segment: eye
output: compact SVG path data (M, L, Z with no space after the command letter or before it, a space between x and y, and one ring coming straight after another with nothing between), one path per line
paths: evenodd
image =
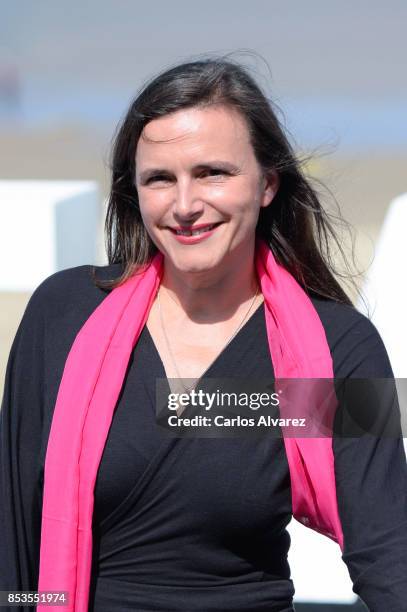
M146 181L146 184L150 184L152 182L160 182L168 180L168 179L169 178L164 175L155 175L151 177Z
M225 170L220 169L216 168L211 168L213 169L208 169L203 171L200 176L203 175L207 174L213 177L220 176L224 176L228 174Z

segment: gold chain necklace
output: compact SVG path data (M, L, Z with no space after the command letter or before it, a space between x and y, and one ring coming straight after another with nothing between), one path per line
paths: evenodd
M161 326L168 350L170 356L175 370L185 392L191 391L195 384L194 382L191 387L185 386L184 382L181 376L174 357L167 334L165 328L163 317L160 296L161 285L157 294L158 302L158 306L160 318ZM249 307L239 325L232 335L228 340L224 346L222 351L227 347L236 335L241 328L244 322L248 316L259 293L259 287L257 284L256 292L249 306ZM201 378L209 369L219 356L220 352L209 365L200 377Z

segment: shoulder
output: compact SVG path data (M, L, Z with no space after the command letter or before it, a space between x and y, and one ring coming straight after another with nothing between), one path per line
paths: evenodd
M318 314L324 329L333 360L335 377L392 377L393 375L387 352L382 339L377 329L371 320L353 306L317 297L310 298Z
M98 287L95 282L95 278L99 280L106 280L116 278L120 275L123 269L121 263L103 266L83 265L62 270L52 274L43 280L34 291L28 303L25 314L31 316L39 316L49 318L66 316L73 312L77 314L89 314L105 298L109 291Z
M105 293L106 291L97 287L94 281L94 275L99 280L105 280L118 277L122 271L123 267L121 263L103 266L83 265L65 269L54 273L46 278L38 285L33 294L36 299L54 299L65 294L72 294L76 289L76 293Z
M35 343L39 346L46 345L50 347L48 351L51 355L58 346L64 346L64 350L71 345L77 333L92 313L105 298L110 291L99 288L95 283L94 276L102 281L119 277L123 269L121 264L104 266L84 265L61 270L45 278L35 289L28 302L16 333L14 344L18 342L18 338L23 335L28 338L35 338Z

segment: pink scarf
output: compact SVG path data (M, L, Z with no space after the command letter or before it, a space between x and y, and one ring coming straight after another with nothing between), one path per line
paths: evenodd
M89 589L91 576L93 493L99 465L130 356L145 324L161 280L163 271L163 256L158 252L146 268L109 293L88 319L77 335L68 356L60 385L48 442L45 464L39 578L38 591L68 591L70 603L64 609L68 612L86 612L88 608ZM255 264L265 303L267 334L276 378L333 378L332 360L322 324L309 298L293 277L276 262L270 249L263 240L256 240ZM333 539L343 548L343 536L337 506L332 438L285 438L284 442L290 470L293 514L301 522ZM37 610L48 610L61 607L38 605Z

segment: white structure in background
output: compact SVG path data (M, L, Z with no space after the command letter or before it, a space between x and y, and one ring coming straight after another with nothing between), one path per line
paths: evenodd
M406 273L407 259L407 193L397 197L391 202L376 246L374 260L369 271L363 291L370 310L370 317L380 334L388 352L395 378L407 378L407 324L406 320L407 306L407 277ZM357 308L366 314L364 306L360 300Z
M4 180L0 182L0 259L2 263L0 274L0 291L33 291L46 277L59 270L84 264L96 264L98 259L97 247L101 211L99 190L97 182L89 181Z
M407 192L397 197L391 202L376 246L374 261L369 271L363 291L370 313L370 318L378 330L386 347L396 381L405 448L407 455L407 324L406 320L407 306L407 283L406 279L407 249L406 229L407 225ZM360 299L358 309L366 314L364 305Z

